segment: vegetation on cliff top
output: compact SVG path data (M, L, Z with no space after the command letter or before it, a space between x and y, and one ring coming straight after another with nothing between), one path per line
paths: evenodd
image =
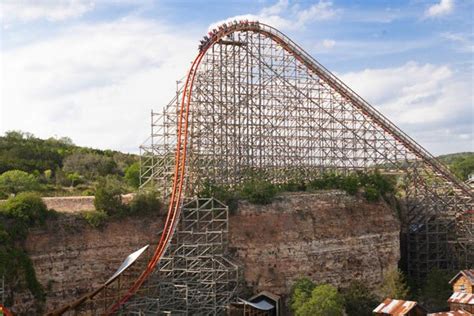
M137 156L109 150L101 150L77 146L68 138L58 138L40 139L31 134L15 131L11 131L0 137L0 198L7 198L9 194L14 194L24 191L36 191L45 196L50 195L93 195L96 182L107 176L113 176L131 190L138 185L137 162Z
M3 276L7 285L6 302L7 306L13 300L15 292L23 288L27 288L31 293L36 301L37 312L40 313L45 299L44 291L41 285L37 280L34 268L24 246L29 228L41 225L49 218L56 216L55 212L47 209L43 201L37 194L23 192L9 199L0 205L0 276Z

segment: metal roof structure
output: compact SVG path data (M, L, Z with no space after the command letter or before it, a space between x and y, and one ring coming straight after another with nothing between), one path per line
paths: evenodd
M435 313L431 313L426 316L461 316L472 315L472 314L466 311L462 310L457 310L455 311L441 312Z
M417 302L413 301L398 300L389 298L387 298L372 311L375 313L382 313L396 316L400 316L407 315L415 306L419 306Z
M468 293L454 292L448 300L449 303L456 303L463 304L474 305L474 294L472 293Z

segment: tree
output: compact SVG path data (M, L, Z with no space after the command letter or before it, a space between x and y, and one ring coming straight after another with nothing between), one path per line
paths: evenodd
M381 290L381 294L385 297L388 297L394 299L407 299L409 296L409 288L405 280L403 273L397 268L392 268L386 272Z
M447 310L448 307L447 300L450 297L452 290L451 286L449 282L454 273L444 271L437 269L432 269L428 274L424 285L421 290L420 296L420 300L427 309L431 311L436 311Z
M342 297L334 286L327 284L323 284L315 287L311 293L311 297L299 308L296 310L295 315L298 316L342 316L344 313L344 301Z
M48 210L45 204L39 195L35 193L27 192L22 192L14 197L10 197L5 204L4 209L5 214L10 217L14 218L20 222L25 224L29 226L38 223L43 223L45 219L48 215Z
M125 179L127 180L128 184L135 188L138 188L140 184L140 164L139 162L135 162L125 169Z
M17 170L10 170L12 171L7 171L0 175L0 192L11 193L16 194L23 191L33 191L39 189L39 184L37 180L34 176L23 171Z
M315 288L315 284L309 279L304 277L297 280L292 287L291 292L290 306L294 313L305 304L304 303L311 297L312 290Z
M353 281L348 288L344 289L342 294L343 294L345 309L348 316L371 316L373 309L377 306L378 302L375 296L362 282L358 281Z
M104 179L101 179L96 187L95 194L94 205L96 210L100 210L104 211L109 215L118 215L122 214L126 207L122 202L121 195L124 192L120 182L112 177L108 177Z

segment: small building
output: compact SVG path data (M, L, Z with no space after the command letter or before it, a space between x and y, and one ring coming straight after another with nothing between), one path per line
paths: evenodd
M451 310L453 311L462 310L466 311L470 313L474 313L474 294L472 293L468 293L454 292L448 300L449 305Z
M453 288L453 292L468 293L474 293L474 269L469 269L471 270L462 270L453 277L449 282Z
M229 310L229 315L234 316L281 316L281 300L280 296L274 294L267 291L264 291L246 300L240 298L239 301L240 302L232 303Z
M455 311L449 311L445 312L431 313L427 315L429 316L466 316L473 315L470 313L462 310L459 310Z
M427 316L427 311L415 301L396 300L396 299L387 298L378 306L373 310L374 315L391 316Z

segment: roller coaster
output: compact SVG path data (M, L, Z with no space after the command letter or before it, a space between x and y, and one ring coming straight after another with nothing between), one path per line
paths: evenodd
M199 51L175 97L160 113L152 112L152 134L149 141L141 147L141 175L142 187L154 187L159 189L169 204L166 220L158 242L147 263L125 290L116 294L120 296L103 310L107 316L119 312L127 314L124 307L137 293L159 264L176 232L183 206L208 181L220 185L231 187L245 181L249 171L257 172L268 180L277 183L312 179L328 170L344 173L380 169L384 172L397 174L403 190L400 206L404 267L412 278L422 278L432 268L448 269L474 266L474 237L472 212L473 196L471 189L451 174L449 170L434 157L284 34L269 25L251 21L234 21L220 25L203 38L199 46ZM86 298L93 300L97 293Z

